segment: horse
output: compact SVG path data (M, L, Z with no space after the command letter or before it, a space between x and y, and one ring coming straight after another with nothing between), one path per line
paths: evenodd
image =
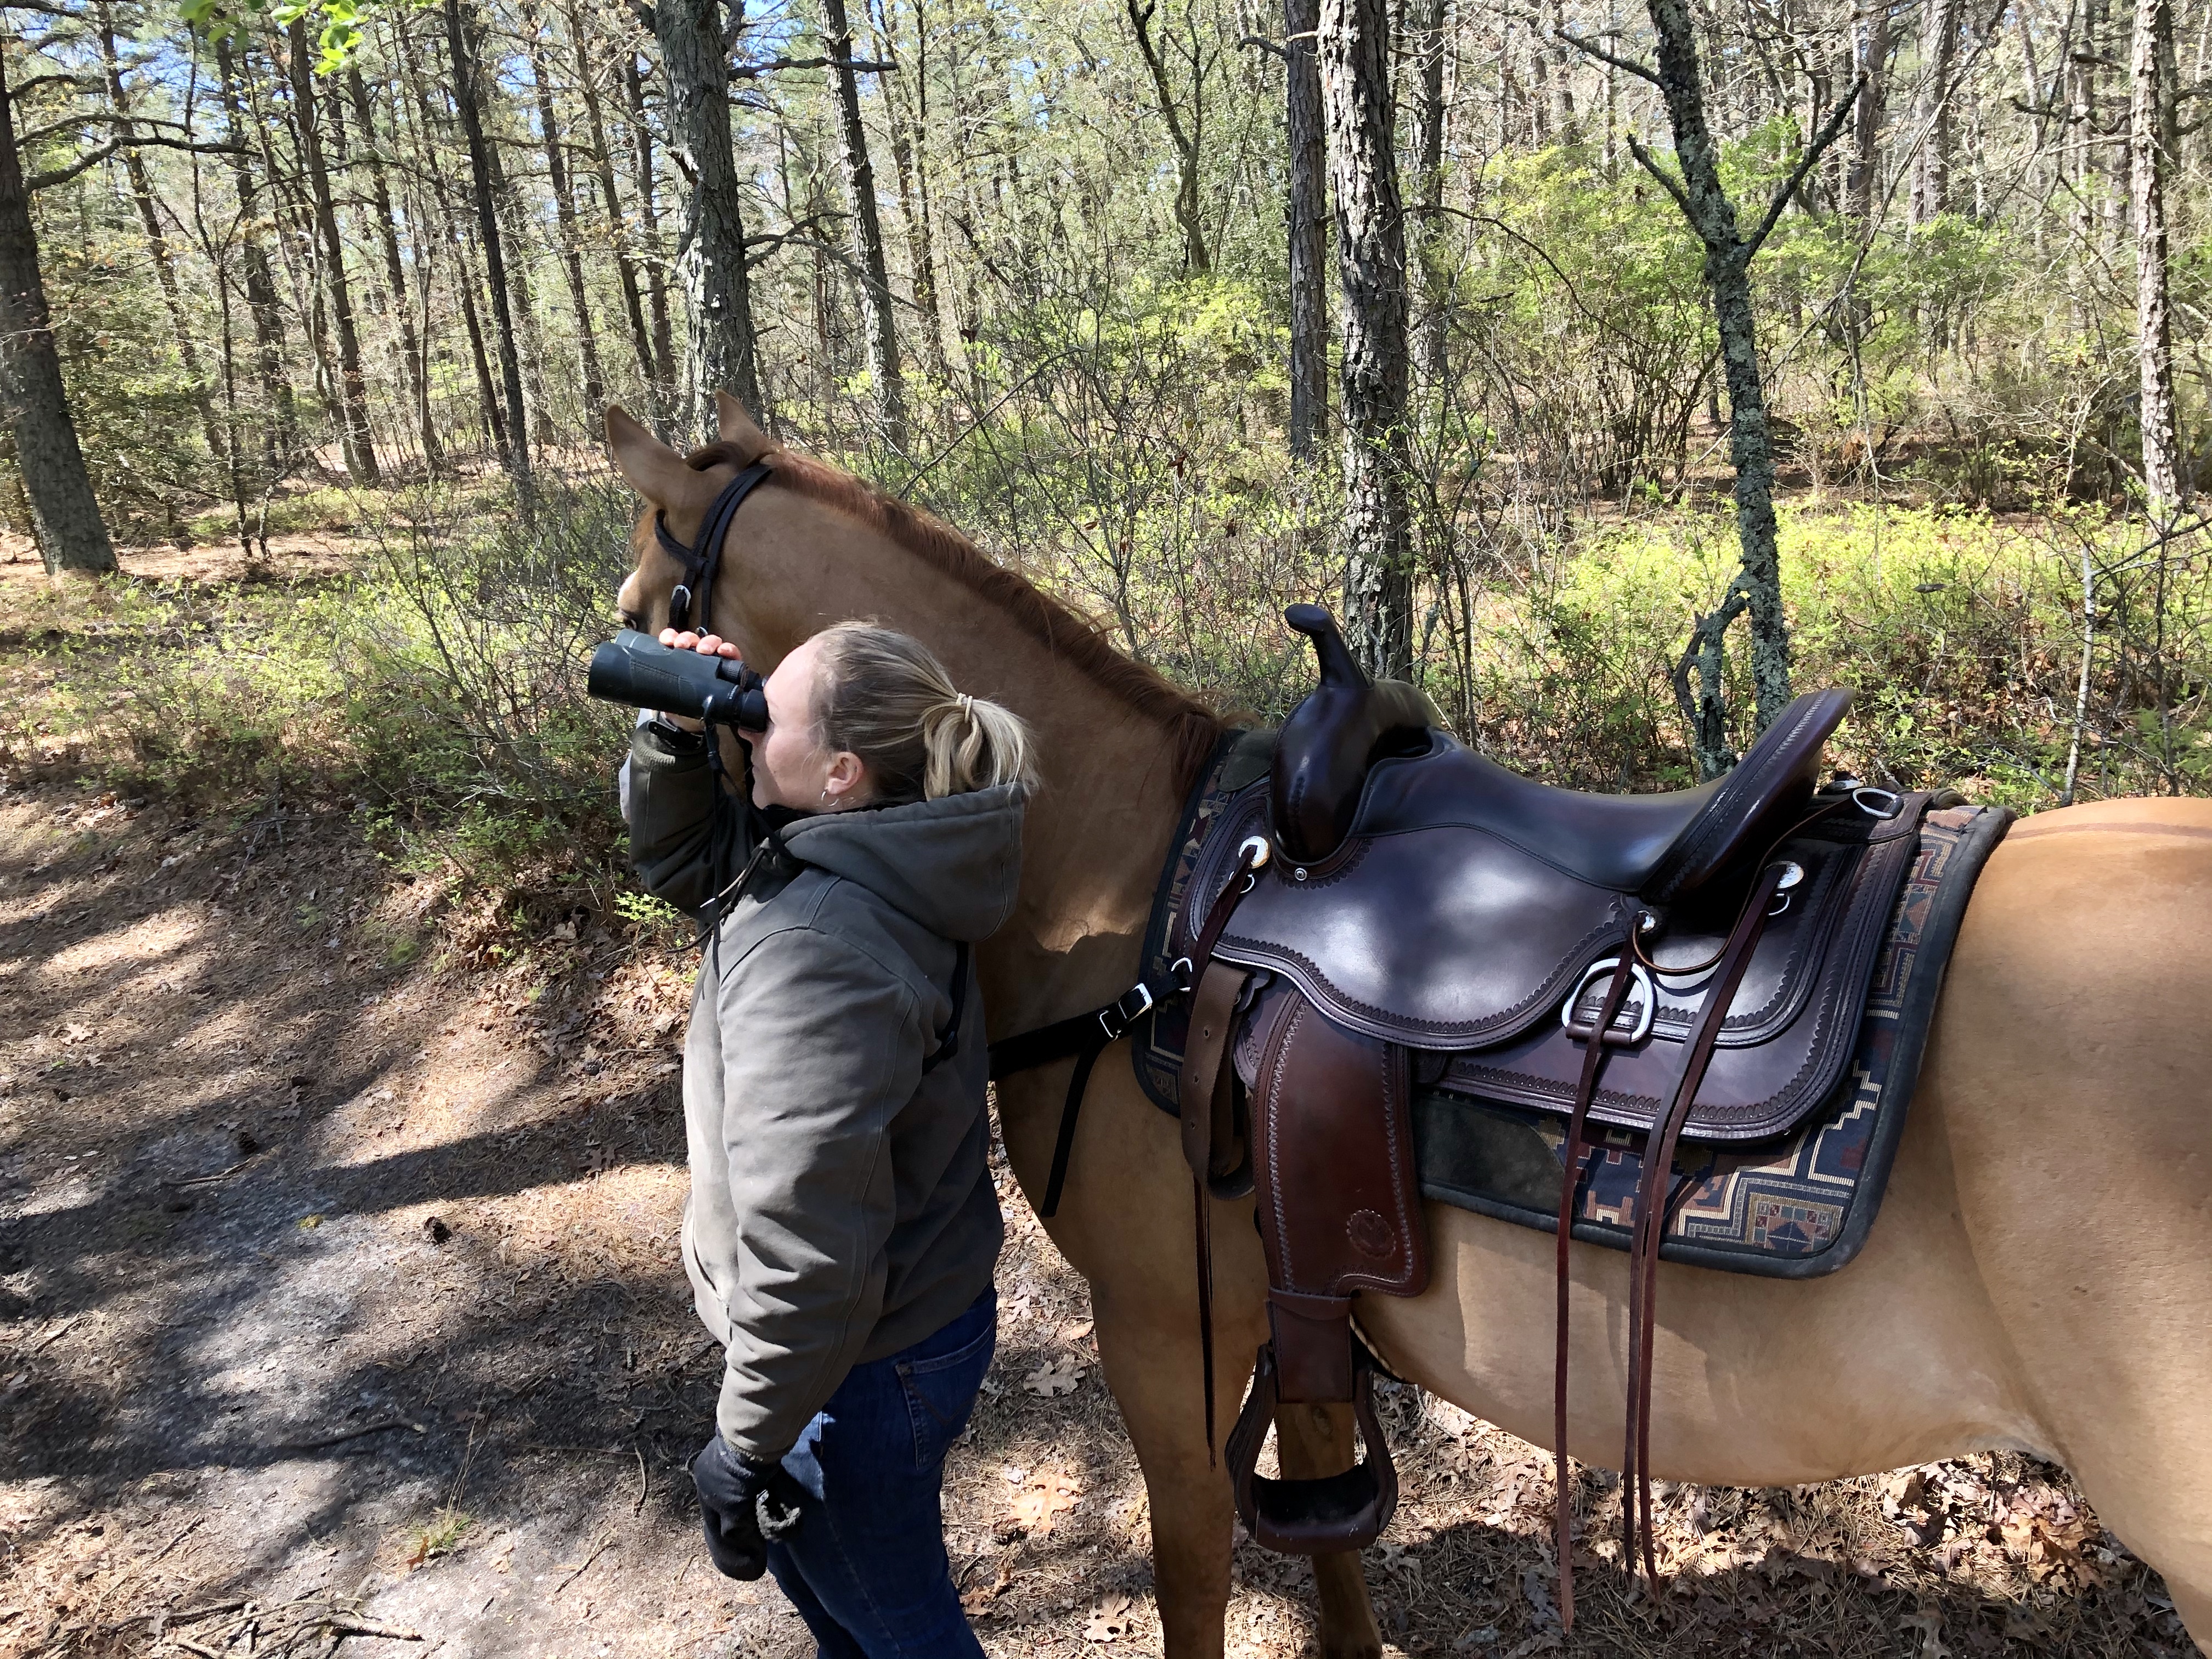
M1802 1283L1661 1265L1651 1470L1666 1479L1757 1488L1815 1482L2002 1448L2064 1465L2106 1523L2163 1577L2193 1638L2212 1643L2212 1099L2199 1025L2212 991L2212 802L2149 798L2077 805L2019 823L1984 868L1961 930L1880 1217L1859 1258L1844 1271ZM822 626L869 617L929 643L963 687L1003 702L1033 724L1043 759L1013 919L976 953L989 1031L994 1041L1106 1003L1134 981L1148 911L1187 792L1222 729L1207 707L1117 650L1104 633L925 513L775 442L725 393L718 441L683 456L615 408L605 417L617 470L644 499L617 606L630 625L658 630L683 571L653 532L655 514L688 545L724 483L756 462L770 470L726 532L710 623L763 672ZM1194 1196L1174 1121L1147 1103L1123 1040L1093 1072L1051 1238L1091 1286L1104 1378L1123 1416L1149 1495L1158 1610L1170 1659L1221 1655L1233 1535L1231 1488L1208 1443L1193 1253ZM1432 1283L1418 1298L1363 1297L1361 1333L1389 1371L1535 1444L1553 1443L1554 1240L1456 1208L1427 1205ZM1625 1271L1617 1255L1575 1243L1567 1451L1594 1465L1609 1462L1627 1382ZM1213 1201L1215 1352L1252 1355L1267 1337L1264 1264L1246 1201ZM1012 1169L1033 1204L1043 1188L1072 1061L1003 1079L998 1105ZM1379 1655L1382 1644L1357 1556L1317 1558L1322 1650L1333 1659ZM1321 1476L1351 1466L1355 1443L1345 1409L1300 1407L1281 1413L1277 1451L1286 1476ZM1234 1417L1249 1367L1217 1364L1213 1420Z

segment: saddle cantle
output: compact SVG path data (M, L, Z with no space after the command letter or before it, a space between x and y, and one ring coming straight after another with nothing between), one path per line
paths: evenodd
M1553 788L1516 775L1438 731L1413 687L1366 681L1325 611L1301 605L1287 619L1315 641L1322 684L1285 725L1271 775L1233 800L1201 849L1170 938L1198 970L1179 1093L1186 1152L1196 1178L1219 1197L1252 1183L1269 1271L1271 1339L1227 1450L1238 1507L1255 1539L1275 1548L1312 1553L1362 1547L1388 1520L1396 1482L1370 1408L1372 1364L1350 1324L1357 1293L1419 1294L1428 1278L1410 1131L1409 1082L1565 1115L1561 1212L1583 1178L1584 1130L1593 1120L1646 1136L1645 1170L1668 1170L1680 1141L1751 1141L1784 1133L1826 1099L1850 1052L1883 927L1911 861L1923 798L1816 784L1822 748L1850 704L1839 690L1796 698L1725 779L1673 794L1606 797ZM1350 1403L1367 1447L1365 1462L1323 1481L1266 1480L1252 1464L1279 1401ZM1659 1177L1636 1194L1630 1304L1632 1393L1625 1471L1647 1467L1650 1300L1664 1212L1680 1198Z

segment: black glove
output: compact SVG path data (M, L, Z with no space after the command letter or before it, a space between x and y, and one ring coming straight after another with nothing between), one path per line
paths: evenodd
M778 1462L764 1462L739 1454L718 1434L694 1457L690 1468L699 1496L708 1548L716 1567L726 1577L744 1580L758 1579L766 1569L765 1543L788 1536L799 1525L805 1490Z

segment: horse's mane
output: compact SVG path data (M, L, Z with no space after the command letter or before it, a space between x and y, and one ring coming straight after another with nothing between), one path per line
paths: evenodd
M1141 714L1167 727L1176 786L1187 793L1216 748L1224 725L1213 711L1154 670L1122 653L1098 625L981 551L971 541L932 514L842 470L777 446L750 458L728 442L714 442L690 452L685 460L695 471L755 460L770 468L777 483L857 520L991 603L1059 659Z

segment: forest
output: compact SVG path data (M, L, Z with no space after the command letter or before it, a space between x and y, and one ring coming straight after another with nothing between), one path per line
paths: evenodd
M681 447L712 440L726 390L776 439L928 510L1238 723L1279 720L1314 681L1286 604L1328 605L1370 671L1413 679L1466 744L1532 777L1589 791L1678 789L1724 773L1791 695L1835 684L1856 694L1828 761L1882 789L1943 789L2022 813L2123 796L2212 793L2212 5L2122 0L0 0L0 1656L409 1651L757 1656L812 1650L783 1602L708 1572L689 1472L722 1366L678 1291L686 1143L678 1079L696 928L636 887L613 785L631 714L586 696L585 659L611 633L640 504L607 453L610 405ZM2011 1449L1789 1489L1658 1484L1669 1589L1655 1602L1612 1542L1622 1483L1588 1468L1578 1623L1561 1627L1550 1455L1414 1387L1389 1384L1380 1405L1406 1480L1392 1533L1364 1558L1382 1652L1524 1659L1549 1653L2160 1656L2194 1653L2167 1588L2053 1463ZM994 1656L1158 1653L1147 1491L1106 1382L1090 1297L994 1153L1006 1229L996 1367L949 1468L946 1526L963 1606ZM1244 1540L1237 1548L1226 1650L1273 1659L1318 1652L1314 1572ZM2194 1226L2203 1187L2179 1140L2141 1206L2146 1230ZM2068 1143L2068 1171L2103 1169L2104 1127Z
M467 587L520 613L611 579L602 409L618 402L675 441L711 438L711 392L726 386L776 434L915 500L1109 623L1127 648L1234 707L1279 709L1297 660L1267 617L1287 597L1337 602L1370 666L1419 678L1457 727L1579 781L1711 775L1808 673L1856 685L1868 757L1899 777L1974 777L2021 805L2118 789L2187 790L2208 776L2203 546L2190 497L2205 465L2212 16L2164 0L1656 4L1286 0L1285 6L1126 0L608 3L44 4L9 7L0 217L11 439L0 508L55 571L109 568L118 546L228 546L261 567L278 532L340 525L428 612ZM510 679L489 639L476 678Z

